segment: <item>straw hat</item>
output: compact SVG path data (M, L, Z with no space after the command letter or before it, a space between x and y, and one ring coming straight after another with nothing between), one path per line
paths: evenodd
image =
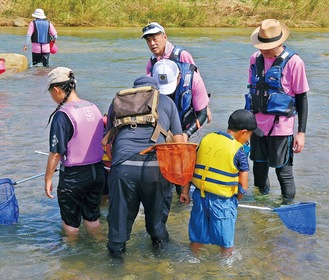
M282 44L288 37L290 32L288 27L284 24L280 23L278 20L272 19L267 19L261 22L261 26L255 29L250 38L251 42L254 47L262 50L266 50L274 48Z
M44 11L41 9L36 9L32 15L32 17L40 19L46 19L46 17Z

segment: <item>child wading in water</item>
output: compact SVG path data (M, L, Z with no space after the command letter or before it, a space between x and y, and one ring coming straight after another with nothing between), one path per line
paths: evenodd
M259 136L263 135L262 131L258 128L254 115L250 112L243 109L239 109L232 113L228 121L228 127L227 132L216 132L206 135L202 140L198 148L195 168L192 182L196 188L193 194L193 205L189 225L189 238L191 242L191 251L197 253L203 244L212 244L220 246L222 252L227 256L232 253L234 243L235 221L236 223L238 201L242 198L248 187L248 175L249 167L247 157L242 145L248 141L253 133ZM190 202L189 192L190 184L184 186L180 198L181 202L187 204Z
M49 91L52 98L58 105L56 109L51 115L48 124L53 116L50 131L50 137L49 142L50 147L45 178L45 193L50 198L54 198L51 193L53 189L52 178L59 161L61 161L61 165L57 193L63 228L70 240L74 240L78 234L81 221L81 216L88 232L95 234L100 232L101 228L99 220L100 214L100 205L102 198L104 186L104 173L102 160L103 150L101 143L103 136L103 124L102 115L97 107L93 104L85 100L80 99L75 91L76 87L76 82L72 70L64 67L57 67L48 74L48 79L45 92Z

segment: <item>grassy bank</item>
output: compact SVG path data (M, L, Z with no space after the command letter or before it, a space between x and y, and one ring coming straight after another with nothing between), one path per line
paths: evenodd
M180 0L124 0L10 0L0 0L0 25L10 25L18 17L27 20L31 20L31 15L36 8L42 8L49 19L57 25L72 26L142 26L149 21L158 21L165 26L178 27L230 27L253 26L258 25L260 21L266 18L275 18L283 21L291 27L329 27L329 9L326 0L295 0L291 1L283 0L188 0L184 1Z

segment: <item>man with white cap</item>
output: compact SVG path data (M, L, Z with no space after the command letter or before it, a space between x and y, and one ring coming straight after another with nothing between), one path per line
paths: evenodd
M32 65L35 65L41 62L45 67L49 67L50 42L57 39L57 32L52 23L46 19L45 12L41 9L36 9L32 15L36 20L31 21L28 28L25 43L23 49L24 53L27 50L30 39L32 43Z
M252 55L250 59L249 80L249 92L246 96L246 108L255 114L258 125L264 132L263 138L256 135L251 136L251 152L250 157L253 162L254 185L258 187L261 194L269 194L270 186L268 175L269 167L274 167L281 187L281 193L285 201L293 199L296 192L293 174L293 153L299 153L304 149L308 109L307 93L309 89L303 61L296 53L282 45L289 35L289 30L287 26L274 19L266 19L254 31L251 36L251 44L259 50ZM295 115L298 115L298 124L297 133L294 137Z
M159 87L160 93L169 96L175 103L176 107L177 107L185 141L195 142L199 142L200 133L196 133L201 127L206 120L207 116L207 105L204 104L204 99L199 97L201 96L188 85L191 85L194 79L195 72L191 69L191 64L182 62L178 64L172 60L168 59L162 59L154 64L152 71L152 76L156 81ZM180 196L182 187L176 185L176 191Z
M167 36L164 29L160 24L156 22L152 22L145 26L142 30L143 33L141 37L145 39L150 50L153 54L148 62L146 69L148 75L152 74L152 68L156 62L162 59L170 59L177 62L178 64L183 63L187 63L191 65L191 69L193 76L190 87L193 95L198 98L200 107L194 108L197 112L205 108L208 120L208 123L211 122L211 112L208 106L209 99L205 85L198 69L195 63L191 54L184 49L178 46L174 46L167 40ZM185 78L182 76L183 80Z

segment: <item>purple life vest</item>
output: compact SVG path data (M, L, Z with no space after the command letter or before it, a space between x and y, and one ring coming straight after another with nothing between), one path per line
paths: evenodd
M73 126L74 131L72 137L68 143L66 156L62 158L63 165L67 167L93 164L102 160L103 152L103 148L101 143L103 136L103 124L102 115L96 105L84 100L75 101L66 103L60 108L60 111L64 112L69 118Z

